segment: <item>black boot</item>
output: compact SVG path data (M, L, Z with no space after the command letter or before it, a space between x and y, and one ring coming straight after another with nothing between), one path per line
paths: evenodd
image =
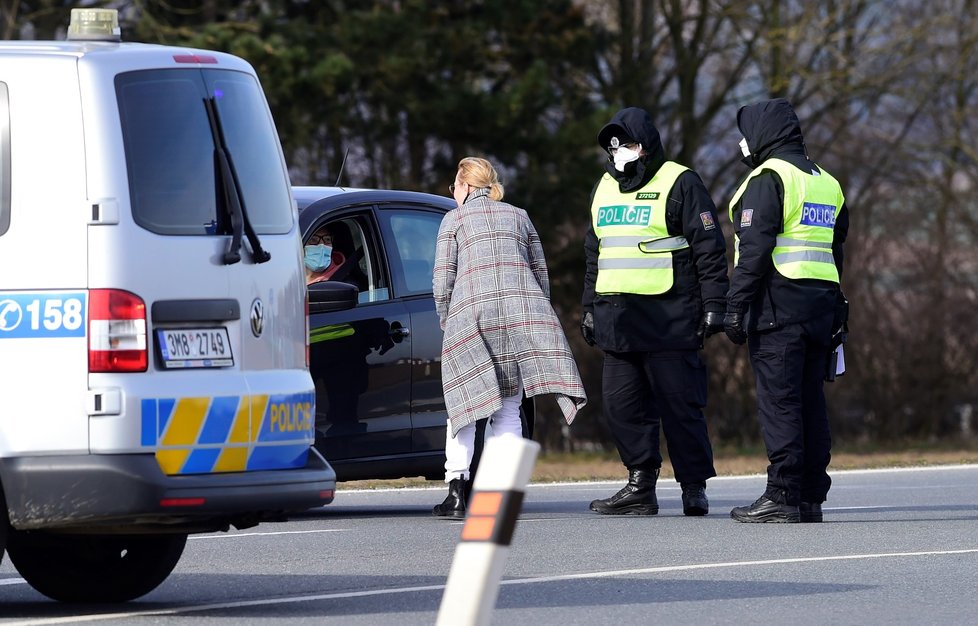
M467 497L464 479L459 478L449 481L449 493L445 500L439 505L433 507L432 514L437 517L464 518L466 510L466 499Z
M685 516L703 516L708 514L709 510L709 503L705 491L705 482L699 482L695 483L681 483L683 511Z
M643 469L630 469L628 483L614 495L606 499L593 500L590 504L590 510L607 515L656 515L659 510L655 493L655 486L660 469L649 470Z
M799 507L773 501L763 495L750 506L732 508L730 516L739 522L756 523L772 522L777 523L800 523Z

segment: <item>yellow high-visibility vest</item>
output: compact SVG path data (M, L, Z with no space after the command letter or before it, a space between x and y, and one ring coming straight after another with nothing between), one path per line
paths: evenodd
M839 276L832 251L835 222L844 202L844 196L837 180L820 167L821 175L807 173L781 159L772 158L759 165L739 187L729 204L729 216L733 222L735 206L743 194L750 180L765 170L772 170L780 176L784 188L783 231L778 234L772 256L775 267L781 274L790 279L817 279L840 283ZM739 260L739 236L735 236L735 266ZM750 222L751 216L744 216L742 211L741 220L742 224Z
M690 247L684 236L671 236L667 229L665 211L668 195L680 174L689 168L667 160L643 188L626 193L620 193L618 182L608 173L603 176L595 192L591 208L593 230L599 239L598 271L595 289L599 294L624 293L648 295L663 294L673 286L672 251Z

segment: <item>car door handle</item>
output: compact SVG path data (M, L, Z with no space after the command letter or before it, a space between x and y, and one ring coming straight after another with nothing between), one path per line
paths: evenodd
M389 335L396 341L401 340L410 335L410 329L401 325L399 322L393 322L389 330Z

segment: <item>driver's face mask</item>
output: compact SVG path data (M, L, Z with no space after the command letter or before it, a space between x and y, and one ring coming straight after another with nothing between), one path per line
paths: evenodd
M306 245L304 248L304 264L311 272L321 272L330 266L331 262L331 258L332 246L320 244L314 245Z
M739 144L742 152L743 156L750 158L751 154L746 138L742 138Z

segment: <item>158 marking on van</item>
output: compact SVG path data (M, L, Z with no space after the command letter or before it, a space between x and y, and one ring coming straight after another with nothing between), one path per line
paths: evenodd
M0 338L42 338L65 337L84 337L86 333L85 325L87 296L86 292L72 292L68 293L0 293Z

